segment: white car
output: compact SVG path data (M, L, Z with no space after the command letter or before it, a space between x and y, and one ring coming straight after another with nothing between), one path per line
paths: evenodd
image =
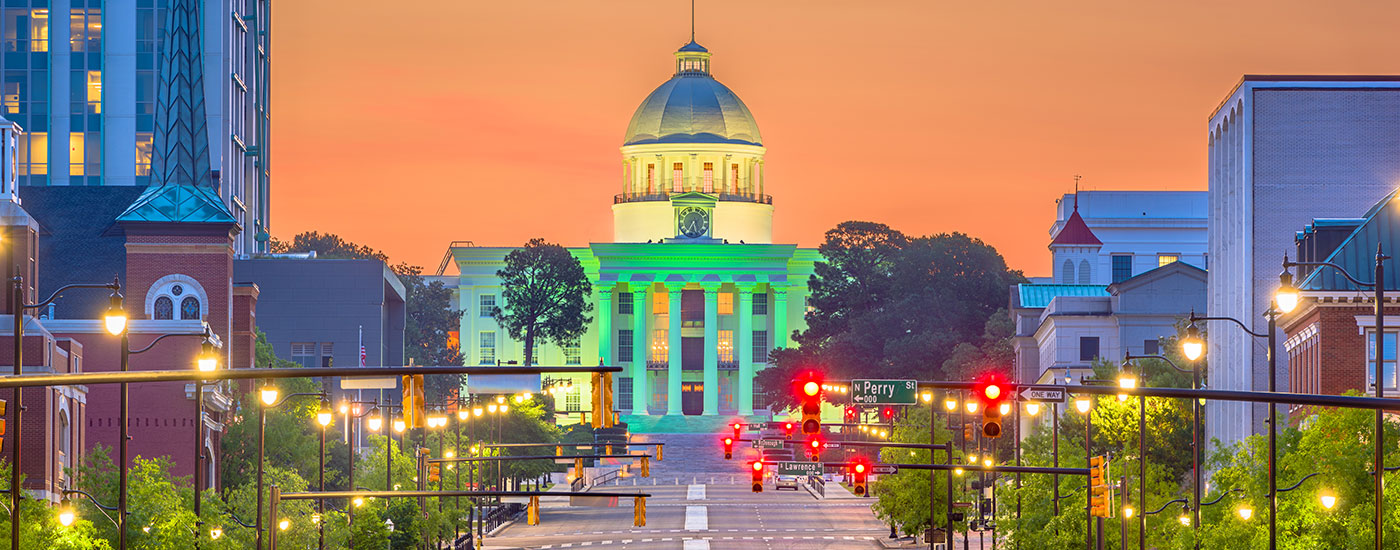
M800 490L798 484L798 480L797 476L787 475L779 475L775 477L775 490L786 488L790 488L796 491Z

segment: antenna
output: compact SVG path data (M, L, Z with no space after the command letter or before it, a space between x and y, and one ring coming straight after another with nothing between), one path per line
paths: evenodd
M1079 184L1082 177L1081 175L1074 175L1075 185L1074 210L1077 211L1078 206L1078 202Z
M691 0L691 41L694 42L695 38L695 0Z

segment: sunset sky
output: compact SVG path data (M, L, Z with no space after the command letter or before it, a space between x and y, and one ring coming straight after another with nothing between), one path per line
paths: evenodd
M775 241L816 247L825 231L845 219L879 221L911 234L961 231L984 239L1027 275L1048 275L1048 232L1056 196L1071 190L1077 173L1087 189L1206 189L1206 116L1245 74L1393 74L1397 68L1395 29L1400 3L1340 1L1105 2L947 2L923 0L698 0L695 38L713 53L713 74L743 99L758 120L767 149L766 186L775 201ZM674 50L689 40L689 3L684 0L425 0L410 2L299 0L273 3L272 233L284 239L307 229L332 232L434 271L451 240L507 247L537 236L569 246L611 240L611 196L621 188L620 144L630 116L645 96L672 75Z

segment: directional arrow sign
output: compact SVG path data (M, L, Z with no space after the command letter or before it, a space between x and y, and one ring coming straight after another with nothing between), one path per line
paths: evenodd
M917 403L917 380L861 380L852 380L851 388L852 402L856 404L875 405L912 405Z
M894 465L877 464L872 466L872 473L880 475L894 474L898 472L898 467Z
M1045 402L1057 402L1062 403L1066 401L1066 388L1062 386L1025 386L1020 388L1018 396L1018 400L1024 402L1028 401Z
M823 475L823 465L818 462L778 462L778 475Z

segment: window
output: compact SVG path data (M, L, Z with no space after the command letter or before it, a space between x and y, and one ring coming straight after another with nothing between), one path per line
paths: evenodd
M321 367L333 367L333 354L334 350L333 343L321 343L320 348L320 354L321 358L320 363Z
M718 330L717 337L718 361L722 363L731 363L735 361L734 356L734 332L731 330Z
M1156 355L1160 354L1160 349L1158 340L1154 339L1144 340L1144 355Z
M1112 255L1112 282L1116 283L1124 281L1129 279L1133 276L1132 271L1132 263L1133 257L1130 255Z
M620 377L618 380L618 408L625 412L633 410L633 379L630 377Z
M1071 260L1066 259L1063 263L1061 267L1060 284L1074 284L1074 266Z
M681 192L683 189L683 164L678 162L673 164L672 184L673 192Z
M768 346L768 334L766 330L764 331L753 331L753 335L752 361L755 363L767 363L769 351Z
M197 297L191 296L187 296L181 300L180 317L183 320L200 320L200 303Z
M650 349L650 361L663 362L668 361L669 355L668 329L654 329Z
M481 331L479 334L479 364L484 365L494 364L496 361L496 335L494 331Z
M655 181L655 164L648 164L646 171L646 181L647 189L646 187L647 194L656 194Z
M753 296L753 308L752 315L768 315L768 294L764 293L755 293Z
M1387 391L1397 389L1396 374L1396 332L1387 331L1384 338L1383 373L1382 372L1384 387ZM1368 391L1374 392L1375 376L1376 344L1375 329L1367 330L1367 363L1364 368L1367 374Z
M1081 260L1079 264L1079 284L1091 284L1092 280L1092 273L1090 265L1086 260Z
M74 176L80 176L84 175L85 144L83 132L70 132L69 145L70 149L69 154L69 165L70 163L69 175Z
M102 28L101 9L72 9L70 16L70 44L72 52L101 52L101 32Z
M633 314L634 304L632 292L621 292L617 294L618 314L621 315L628 315Z
M579 342L575 341L570 343L563 348L563 353L566 365L581 365L581 348Z
M1158 267L1162 267L1180 260L1180 254L1158 254Z
M713 164L708 162L703 164L703 191L706 193L714 193L713 178Z
M653 313L657 315L664 315L669 313L669 293L658 293L660 292L651 294L653 298L652 309ZM662 320L657 320L658 324Z
M496 296L493 294L484 294L479 296L479 317L492 317L494 311L496 307Z
M733 293L723 292L718 294L717 307L717 314L722 315L732 315L734 308L734 297Z
M316 366L316 359L315 355L316 347L316 343L291 343L291 351L292 361L303 367L312 367Z
M578 384L570 387L566 393L566 399L565 412L581 412L580 401L580 397L582 384Z
M622 329L618 331L618 337L617 358L619 362L631 362L634 354L634 335L632 329Z
M739 164L731 164L731 176L730 180L731 190L737 193L739 189Z
M136 176L150 176L153 148L153 132L137 132L136 137Z
M169 320L173 319L173 301L168 297L162 296L155 300L153 318L156 320Z
M1100 341L1099 337L1080 337L1080 350L1079 357L1080 361L1092 361L1099 356L1100 345Z

